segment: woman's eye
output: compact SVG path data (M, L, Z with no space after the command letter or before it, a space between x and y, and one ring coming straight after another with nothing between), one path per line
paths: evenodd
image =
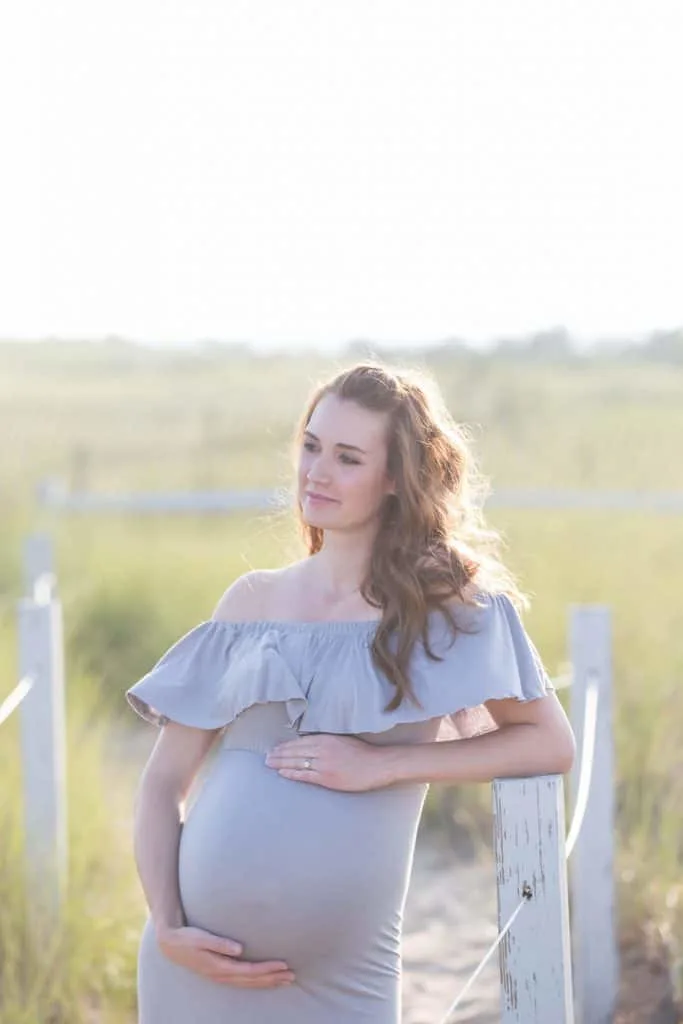
M360 464L358 460L345 453L340 453L340 459L344 464L355 465ZM316 446L313 442L307 441L303 443L304 449L308 451L314 451Z

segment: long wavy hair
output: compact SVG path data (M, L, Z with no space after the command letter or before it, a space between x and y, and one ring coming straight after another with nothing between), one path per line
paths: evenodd
M442 660L429 646L429 613L440 610L448 622L454 639L462 629L454 616L453 601L476 606L476 592L505 592L518 609L529 604L499 556L503 543L501 535L485 523L482 506L490 486L477 467L468 428L453 421L435 381L424 371L413 368L397 371L378 363L360 362L315 387L296 428L293 443L293 456L297 460L311 416L321 399L330 393L370 411L388 414L387 472L395 482L396 493L387 495L380 512L381 520L373 545L367 573L359 591L366 601L383 612L371 646L374 663L397 688L385 711L397 709L405 697L421 707L411 686L408 669L413 646L421 638L428 658ZM296 502L297 522L309 555L315 555L323 546L324 530L306 523L300 501Z

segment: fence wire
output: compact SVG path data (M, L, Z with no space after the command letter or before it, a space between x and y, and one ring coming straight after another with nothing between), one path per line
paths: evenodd
M13 711L17 708L28 693L33 684L33 678L25 675L0 705L0 725L7 719Z

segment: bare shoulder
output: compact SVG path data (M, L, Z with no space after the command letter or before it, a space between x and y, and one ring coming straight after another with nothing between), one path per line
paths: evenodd
M276 570L259 569L248 572L236 578L227 588L221 596L211 616L215 620L240 621L249 621L263 617L263 612L270 576Z
M284 583L298 563L280 568L252 570L235 579L221 596L212 614L212 619L232 621L252 621L271 617L273 604Z

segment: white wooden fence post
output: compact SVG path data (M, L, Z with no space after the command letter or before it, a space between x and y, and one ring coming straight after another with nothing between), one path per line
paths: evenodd
M584 716L587 687L597 682L598 694L593 771L583 823L570 859L570 888L575 998L579 1024L611 1024L616 1006L619 970L615 915L612 681L610 608L598 605L577 605L570 608L570 637L572 672L570 714L579 752L582 748ZM570 775L572 802L576 804L579 769L578 756Z
M59 920L65 894L67 871L66 760L65 743L63 625L61 604L49 586L36 595L37 601L30 597L18 601L19 664L20 678L29 678L32 684L20 707L26 877L29 919L39 936L49 935ZM26 566L27 581L42 575L40 563L35 560Z
M574 1024L566 867L563 780L562 775L543 775L526 778L504 778L494 780L492 789L498 898L498 926L502 930L528 890L530 894L499 946L501 986L501 1024Z
M34 598L34 586L38 580L49 573L55 586L53 545L51 536L46 533L35 533L26 537L23 542L23 591L26 597Z

